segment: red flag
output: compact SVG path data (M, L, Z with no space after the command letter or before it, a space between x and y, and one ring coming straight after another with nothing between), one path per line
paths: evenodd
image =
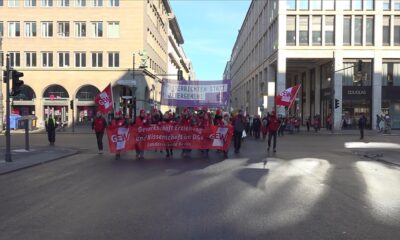
M293 87L291 87L285 90L277 96L275 97L276 105L279 106L285 106L290 107L295 99L299 90L301 85L300 84Z
M112 91L111 84L109 84L106 88L95 97L95 101L98 106L98 111L102 112L103 113L108 113L113 110L113 104Z
M110 127L108 128L107 129L107 134L109 145L110 152L114 153L117 152L126 152L135 149L135 141L132 128L123 127L115 128Z

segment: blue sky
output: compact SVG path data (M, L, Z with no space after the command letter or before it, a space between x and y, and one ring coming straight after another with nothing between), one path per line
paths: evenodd
M222 79L222 75L227 61L229 60L232 48L247 11L250 4L250 0L171 0L171 5L176 16L184 38L185 42L183 46L187 56L192 60L193 66L197 75L198 80L218 80Z

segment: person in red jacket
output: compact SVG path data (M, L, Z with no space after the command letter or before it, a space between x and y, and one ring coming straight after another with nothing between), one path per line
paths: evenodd
M276 116L275 111L272 111L268 121L268 133L269 131L268 138L268 151L270 150L271 142L272 137L273 139L273 152L276 152L277 138L277 133L280 127L280 121Z
M102 154L103 152L103 140L104 132L107 126L107 123L105 118L103 117L101 112L99 110L96 114L96 118L93 120L92 125L92 130L94 130L96 135L98 150L99 150L99 154Z
M139 113L139 116L136 117L134 125L137 127L140 127L147 126L150 124L150 120L144 109L141 109ZM136 149L136 156L138 160L143 160L144 158L144 151L141 147L141 146L137 144L135 147Z
M117 111L119 112L116 112L114 118L111 122L110 126L108 127L113 128L128 127L128 124L121 111ZM117 151L116 156L116 160L119 160L120 158L120 151Z

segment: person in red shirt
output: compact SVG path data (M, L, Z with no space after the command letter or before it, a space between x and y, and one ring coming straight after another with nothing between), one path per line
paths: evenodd
M96 114L96 118L93 120L92 125L92 130L94 130L96 135L98 150L99 150L99 154L102 154L103 152L103 140L104 132L107 126L107 122L105 118L103 117L101 112L99 110Z
M268 151L270 150L271 142L272 137L273 139L273 152L276 152L277 138L277 133L280 127L280 122L276 115L275 111L272 111L268 121L268 133L269 131L268 138Z
M166 112L163 117L163 123L161 124L171 124L175 123L173 116L170 110ZM173 154L173 147L167 147L166 150L167 153L166 156L167 159L172 158Z
M211 119L208 112L207 111L208 109L204 107L199 113L197 117L197 126L203 129L206 129L210 127L211 125ZM202 149L201 152L205 154L206 157L208 157L209 151L209 149Z
M185 126L193 126L193 123L194 121L192 116L190 116L189 111L189 110L190 109L184 108L182 112L182 115L180 121L180 125ZM182 151L181 155L184 157L189 157L190 155L191 149L182 149Z

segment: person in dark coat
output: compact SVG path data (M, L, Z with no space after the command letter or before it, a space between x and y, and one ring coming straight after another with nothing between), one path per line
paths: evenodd
M360 139L364 139L364 130L366 126L367 120L364 114L362 114L358 121L358 126L360 130Z
M256 139L259 139L260 138L261 124L261 120L259 115L256 115L253 120L253 125L252 123L253 128L253 132Z
M55 142L56 128L58 127L56 121L53 116L49 116L46 120L45 123L45 127L47 132L48 138L48 140L50 144L50 146L54 146Z
M96 114L96 118L93 120L92 125L92 130L94 130L96 135L98 150L99 150L99 154L102 154L103 152L103 138L105 130L107 126L107 122L105 118L103 117L101 112L99 110Z
M238 114L234 117L232 124L234 129L234 145L235 153L239 153L241 145L242 138L243 132L245 129L247 123L246 119L243 114L242 110L239 110Z
M268 121L268 133L269 131L268 140L268 151L270 150L271 142L272 138L273 140L273 152L276 152L277 140L277 133L279 130L281 126L282 128L280 120L276 117L276 115L275 111L272 111Z

